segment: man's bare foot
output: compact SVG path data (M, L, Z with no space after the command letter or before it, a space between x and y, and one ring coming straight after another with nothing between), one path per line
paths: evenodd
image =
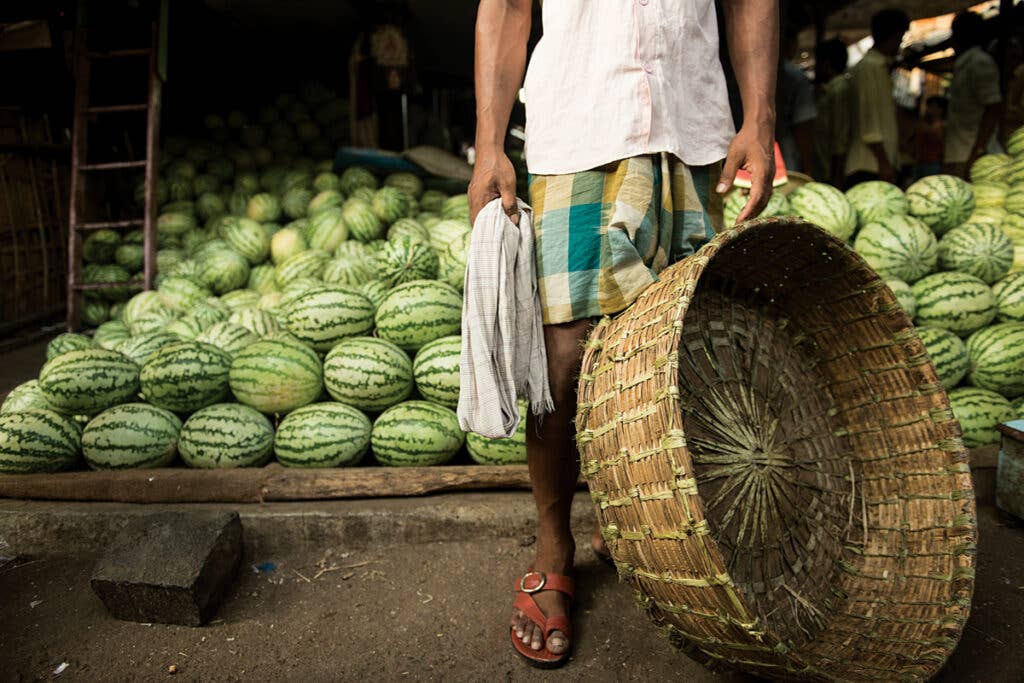
M566 539L556 538L554 534L545 534L541 531L538 535L536 559L533 565L534 571L558 574L568 574L572 571L575 548L571 535ZM526 645L537 651L544 650L543 631L519 610L514 608L510 622L515 634ZM556 590L536 592L533 597L541 611L548 617L567 616L569 607L569 598ZM546 642L547 651L557 655L564 653L569 649L570 641L566 634L557 630L550 633Z

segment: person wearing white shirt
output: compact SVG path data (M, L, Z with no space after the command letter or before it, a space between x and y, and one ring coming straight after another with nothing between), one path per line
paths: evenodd
M722 227L721 195L730 188L740 167L751 173L752 187L739 221L758 215L771 195L779 10L777 0L722 0L732 63L742 97L743 123L735 132L719 52L718 24L714 0L550 0L542 4L543 36L533 52L525 82L526 142L538 282L553 413L527 422L527 456L538 514L536 554L529 571L518 581L510 628L512 646L535 666L552 667L565 663L571 644L572 563L575 549L569 521L579 470L575 442L576 385L584 341L595 318L621 311L655 280L659 269L691 253ZM524 76L531 23L531 0L480 0L476 26L477 158L468 194L472 219L489 202L500 197L503 210L517 220L516 176L504 146L511 111ZM595 552L607 553L598 535L592 542Z

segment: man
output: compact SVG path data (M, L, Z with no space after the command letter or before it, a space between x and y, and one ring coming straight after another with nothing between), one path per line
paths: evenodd
M801 68L794 63L798 49L797 32L790 28L782 42L782 54L784 58L780 63L777 81L776 104L776 135L787 170L813 174L815 142L815 123L817 115L813 84Z
M986 153L995 133L1001 114L1000 76L995 60L981 46L985 39L985 25L981 16L968 10L958 14L953 21L951 42L957 56L949 92L948 117L945 134L944 165L947 173L966 178L969 168L978 157Z
M818 115L815 122L816 177L837 187L843 186L846 157L850 139L851 114L852 102L850 78L846 71L848 56L847 46L836 37L818 44L815 53L815 63L816 77L820 87L817 103Z
M867 180L896 181L899 167L899 133L891 70L892 61L898 53L904 35L909 28L909 18L903 10L887 9L876 13L872 19L872 33L874 45L851 71L851 84L854 100L852 130L845 170L848 187Z
M512 645L535 665L556 666L564 662L571 644L571 574L575 548L570 527L570 510L579 470L573 425L582 346L595 318L625 309L670 261L686 256L720 224L721 198L741 166L752 174L753 185L740 221L758 215L770 197L773 168L774 92L778 37L777 0L725 0L724 9L733 64L742 97L745 121L735 137L719 52L714 0L643 0L600 4L585 0L559 0L542 4L543 36L533 54L525 85L527 156L549 376L555 410L541 419L527 418L527 454L538 518L535 562L519 582L511 624ZM468 197L473 218L487 202L500 197L504 210L516 220L515 171L503 148L510 113L522 80L531 25L531 0L480 0L476 41L477 157ZM604 550L597 537L594 550Z

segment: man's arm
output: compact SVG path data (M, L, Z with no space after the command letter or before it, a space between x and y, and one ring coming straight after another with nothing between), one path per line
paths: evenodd
M531 26L531 0L481 0L478 7L475 47L475 90L477 107L476 160L468 192L471 220L475 220L477 214L483 206L495 198L501 197L504 210L510 215L517 216L515 171L504 150L504 143L510 116L525 70L527 45Z
M771 195L774 170L775 89L778 63L779 29L779 12L777 0L727 0L723 3L730 54L743 104L744 120L740 130L731 143L717 190L720 194L727 192L732 185L739 167L745 169L752 175L752 186L747 204L737 218L737 223L757 216L765 207Z
M1002 113L1002 103L990 104L985 108L976 139L968 158L965 168L965 176L971 166L976 159L984 154L988 144L1000 120Z

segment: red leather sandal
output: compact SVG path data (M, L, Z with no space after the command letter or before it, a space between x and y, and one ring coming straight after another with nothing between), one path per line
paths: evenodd
M516 598L513 605L543 631L542 639L545 645L541 650L535 650L516 636L514 629L510 629L512 643L517 652L532 665L539 668L556 668L562 666L569 658L573 643L572 624L568 616L546 617L532 596L543 591L558 591L569 597L570 603L574 600L575 589L573 578L563 575L531 570L515 581ZM551 653L546 647L546 640L552 631L561 631L569 641L569 648L562 654Z

